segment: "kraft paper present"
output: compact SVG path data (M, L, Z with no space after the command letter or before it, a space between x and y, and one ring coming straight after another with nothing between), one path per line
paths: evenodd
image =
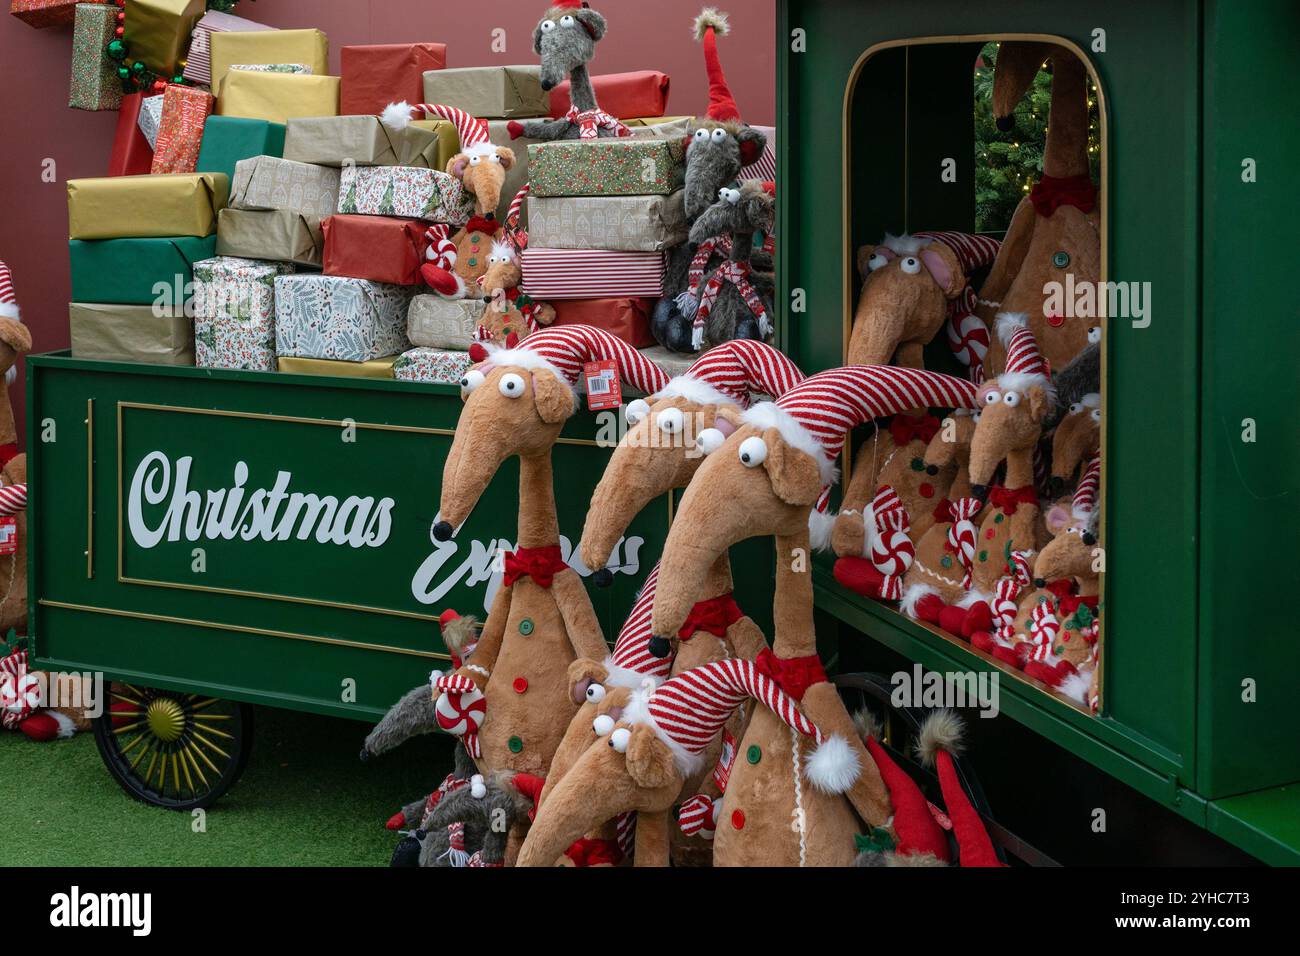
M412 292L408 287L371 282L361 279L319 275L278 276L275 281L277 355L363 361L397 354L411 347L406 335L406 315Z
M423 101L423 75L425 71L442 70L446 64L446 45L439 43L401 43L345 46L340 51L340 71L341 79L340 114L380 114L389 103L400 101L415 103Z
M423 102L444 104L462 109L479 118L492 119L516 119L546 117L549 112L549 94L542 90L540 82L540 65L510 65L431 70L423 74Z
M209 10L197 22L193 31L191 44L186 58L187 62L183 74L184 78L200 85L211 85L211 58L210 36L219 32L245 32L268 31L275 28L220 11Z
M293 265L232 257L215 257L194 264L194 311L195 363L200 367L276 371L274 288L275 277L293 272Z
M278 370L283 373L340 376L383 379L394 379L394 365L398 360L398 356L390 356L368 360L363 362L286 356L280 356L278 360Z
M669 195L573 197L529 197L528 202L528 239L540 246L552 248L621 250L626 251L660 251L686 242L688 231L684 209L684 192L679 190Z
M74 8L80 4L75 0L10 0L10 14L35 28L43 28L71 23L74 21ZM109 0L92 0L92 3L107 3Z
M425 237L427 224L419 220L377 216L339 214L323 219L321 225L324 241L323 272L327 275L367 279L377 282L411 286L423 284L419 268L424 262L428 241Z
M149 173L152 163L152 148L139 126L139 113L146 98L142 92L124 95L119 111L107 176L143 175Z
M619 119L651 117L661 117L666 110L670 85L670 76L659 71L646 70L625 73L596 75L590 77L596 100L602 110ZM566 80L550 91L550 116L557 118L564 115L570 107L570 82Z
M226 174L233 183L238 160L261 156L279 157L283 153L286 127L282 124L247 118L210 116L206 122L196 167L199 172L220 172Z
M69 317L71 352L74 358L184 366L192 366L194 362L193 324L182 308L173 310L157 310L152 306L73 302L69 304Z
M206 236L214 231L218 211L226 205L229 183L225 175L217 173L123 176L68 180L69 239L106 239L132 237Z
M169 84L165 90L151 169L153 174L194 172L206 121L213 108L214 98L205 90L183 85Z
M149 71L168 79L180 72L180 62L185 56L195 24L205 14L206 0L130 0L125 7L124 34L128 40L131 59L143 61Z
M696 354L674 352L661 345L655 345L637 350L644 356L664 370L670 377L675 377L688 371L698 357Z
M211 85L214 93L220 98L224 93L222 86L227 73L233 64L265 64L302 63L310 67L314 75L328 74L328 40L324 33L315 29L295 29L291 30L273 30L213 32L210 36L210 59Z
M688 135L693 117L687 116L675 116L673 117L651 117L623 119L623 123L631 128L633 138L651 138L682 139Z
M244 70L229 70L222 82L217 102L219 115L261 119L282 124L292 117L334 116L338 112L339 77ZM257 36L274 34L251 34Z
M137 120L138 127L148 142L151 149L156 149L156 142L161 123L164 94L145 96L140 103L139 114Z
M381 166L364 167L348 166L341 170L338 212L343 213L407 217L457 225L466 223L473 212L473 196L464 189L461 181L446 173L421 167Z
M417 295L411 301L407 319L407 334L412 344L431 348L467 350L475 341L475 334L482 321L486 305L483 299L465 299L449 300L436 295Z
M322 261L323 243L319 217L287 210L248 210L227 208L222 210L218 222L216 251L219 256L229 256L296 263L300 265L320 267Z
M407 351L397 358L393 368L394 377L398 380L439 384L457 385L473 363L466 351L449 350L427 347L418 347Z
M193 278L193 264L214 255L216 239L214 235L206 237L128 238L89 241L71 240L69 246L72 297L74 301L148 305L159 301L182 302L189 294L185 289Z
M680 140L629 137L616 139L560 141L529 146L529 176L532 196L638 195L671 193L683 185L685 145Z
M114 38L116 6L94 3L77 3L75 7L75 18L72 44L69 107L94 111L117 109L123 100L122 84L117 74L117 62L106 55L105 47Z
M446 161L437 162L444 149L445 134L420 121L398 131L385 126L377 116L336 116L312 118L296 118L288 121L284 152L285 159L329 166L406 166L445 169ZM459 140L455 137L455 148L459 148Z
M630 298L610 298L555 300L551 301L556 313L552 326L565 325L584 325L599 328L619 338L636 348L655 345L655 340L650 330L649 317L656 300L652 298L634 297Z
M229 208L263 210L284 209L319 217L333 215L338 205L340 174L338 169L297 162L271 156L258 156L238 161L228 204Z

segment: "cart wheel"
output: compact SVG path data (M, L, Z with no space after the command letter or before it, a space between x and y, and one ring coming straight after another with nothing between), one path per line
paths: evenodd
M111 707L94 720L94 736L103 762L118 784L131 796L149 804L179 811L209 807L237 781L247 764L252 745L253 712L251 705L198 695L114 683L110 693Z

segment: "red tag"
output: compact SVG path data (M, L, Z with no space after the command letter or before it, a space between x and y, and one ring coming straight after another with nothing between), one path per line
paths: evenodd
M952 830L952 823L947 814L931 802L927 801L927 805L932 816L941 828L945 830Z
M621 403L621 387L616 360L610 359L584 363L583 371L586 387L588 409L593 411L619 407Z
M0 555L11 555L16 553L18 548L17 541L17 524L15 516L0 517Z
M720 793L725 793L729 779L737 754L737 746L735 738L729 730L724 730L722 741L722 746L718 761L713 773L713 779Z

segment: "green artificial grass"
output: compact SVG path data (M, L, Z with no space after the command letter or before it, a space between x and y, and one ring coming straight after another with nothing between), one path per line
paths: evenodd
M255 713L254 742L250 761L241 779L206 814L206 832L195 832L192 814L150 807L126 795L104 768L90 731L62 741L36 745L18 732L0 732L0 804L3 808L7 866L386 866L398 838L383 825L401 805L431 792L452 767L451 738L429 736L412 740L393 752L362 765L357 756L369 726L358 722L261 707Z

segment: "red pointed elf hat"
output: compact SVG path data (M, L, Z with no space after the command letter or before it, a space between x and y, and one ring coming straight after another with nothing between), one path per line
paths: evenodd
M546 368L571 385L577 385L585 363L603 360L615 360L620 380L647 394L653 394L667 385L670 379L666 372L627 343L608 332L592 326L573 325L556 328L547 328L532 334L518 348L504 349L489 345L479 353L484 355L482 371L493 366L515 366L527 369Z
M1029 379L1042 380L1038 383L1047 385L1049 372L1024 313L1000 313L996 320L996 331L1006 350L1006 362L1003 375L1023 376Z
M794 362L770 345L753 339L736 339L717 346L704 353L681 375L674 378L660 396L679 395L700 404L734 404L744 408L749 406L751 393L759 393L776 399L804 380L805 376Z
M944 831L935 818L928 801L914 780L895 763L877 739L879 732L879 725L871 718L865 739L866 745L889 792L891 803L894 809L893 827L897 840L894 852L902 856L923 856L928 854L945 863L950 861L949 845Z
M728 15L708 6L695 19L694 32L697 39L703 44L706 70L708 76L710 101L706 114L708 118L717 121L740 122L739 110L730 90L718 54L716 37L728 35L729 29Z
M1004 865L999 859L979 814L971 804L957 774L953 754L961 750L964 727L959 717L951 711L937 710L928 715L921 728L917 743L917 753L922 762L936 769L944 799L946 812L952 824L953 833L959 848L959 864L963 867L1000 867Z
M20 312L13 286L11 271L5 262L0 261L0 317L20 320Z

